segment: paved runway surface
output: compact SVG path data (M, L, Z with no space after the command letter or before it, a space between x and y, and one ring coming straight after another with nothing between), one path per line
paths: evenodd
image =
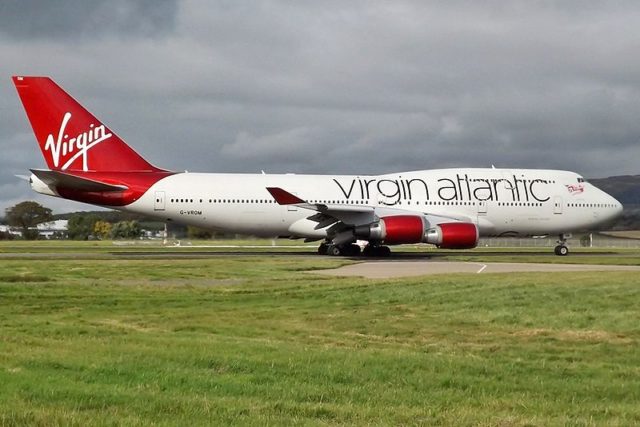
M484 263L462 262L416 261L377 261L375 262L365 262L341 267L336 269L311 271L311 273L317 274L339 276L355 276L376 279L407 277L427 275L458 273L473 273L477 274L498 273L529 272L603 271L640 271L640 266L593 265L571 264L546 264L524 263Z
M115 258L132 259L145 259L149 258L166 259L175 259L180 258L189 259L242 256L258 256L309 257L318 258L314 247L303 250L297 247L239 246L231 248L227 246L212 246L203 248L199 247L168 248L161 248L153 250L144 249L92 250L81 252L71 250L50 248L46 250L30 252L8 252L0 251L0 259L53 259L57 258L72 259L111 259ZM493 252L427 251L402 251L396 250L383 262L400 261L410 261L433 262L444 257L478 255L485 257L522 257L541 256L556 258L552 251L499 251ZM628 254L603 250L604 251L574 252L569 257L614 257L618 258L637 257L636 252ZM361 260L363 256L355 256L348 259Z

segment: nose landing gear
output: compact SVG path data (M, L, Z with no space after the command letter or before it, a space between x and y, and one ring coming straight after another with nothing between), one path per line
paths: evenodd
M571 237L571 234L560 234L557 242L558 244L554 249L555 256L556 255L561 256L565 256L569 254L569 249L566 244L567 240Z

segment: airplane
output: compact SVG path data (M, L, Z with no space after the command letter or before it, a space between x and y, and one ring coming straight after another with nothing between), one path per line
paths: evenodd
M354 256L362 251L358 242L367 242L362 252L365 256L388 256L391 245L425 243L444 249L468 249L476 247L480 237L558 235L555 255L568 255L567 240L573 233L597 229L621 216L623 207L616 199L592 185L577 173L559 170L484 168L456 168L414 171L376 175L239 174L175 172L152 165L48 77L13 76L13 80L47 165L48 169L31 169L30 184L38 193L149 216L165 221L256 236L297 238L320 242L318 254Z

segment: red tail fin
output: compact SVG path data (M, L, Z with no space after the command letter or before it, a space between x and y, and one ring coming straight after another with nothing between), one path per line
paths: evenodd
M13 80L48 166L51 170L70 171L127 172L160 171L139 155L122 140L48 77L24 77L16 76Z

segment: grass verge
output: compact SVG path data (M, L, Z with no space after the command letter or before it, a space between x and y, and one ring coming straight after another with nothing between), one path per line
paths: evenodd
M450 275L398 280L339 279L305 274L311 268L333 268L350 261L330 258L238 257L162 260L1 260L0 278L0 425L208 424L287 425L291 424L590 425L631 425L640 423L640 358L639 345L640 277L627 272L495 275Z

